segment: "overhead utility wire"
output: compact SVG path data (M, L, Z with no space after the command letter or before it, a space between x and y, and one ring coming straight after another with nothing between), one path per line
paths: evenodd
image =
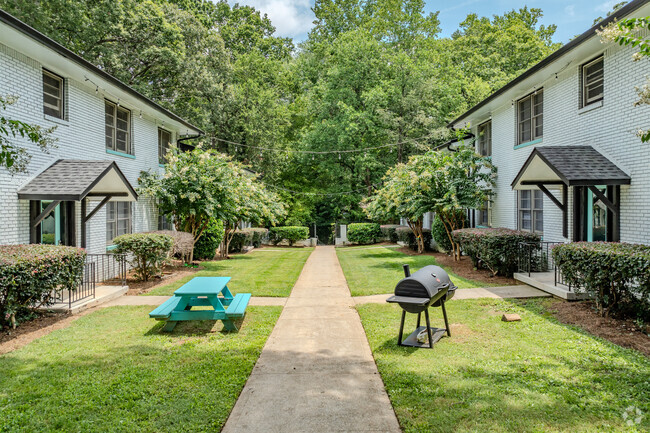
M333 154L366 152L366 151L392 147L417 141L426 139L431 137L435 134L432 134L418 138L410 139L404 141L360 149L345 149L339 150L317 151L304 150L282 149L264 147L245 144L235 142L215 137L211 137L218 141L236 146L246 147L264 151L262 150L268 151L292 153L309 154Z

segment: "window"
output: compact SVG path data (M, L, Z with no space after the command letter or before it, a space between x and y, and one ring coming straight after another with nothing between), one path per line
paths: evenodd
M484 202L482 207L477 211L477 216L476 225L484 227L491 227L491 200L489 199Z
M171 132L158 128L158 145L159 159L159 163L162 164L166 163L166 155L170 147L171 139Z
M106 148L115 151L131 154L130 133L130 111L108 101L105 101L105 126Z
M158 230L174 230L174 226L171 215L164 215L163 213L159 213L158 222Z
M114 238L118 236L132 232L132 202L109 202L106 206L106 235L107 244L111 245Z
M491 121L488 121L478 126L478 153L482 156L491 156L492 139L491 126Z
M542 137L543 133L543 91L539 90L518 101L517 105L518 111L518 144L525 143Z
M519 192L518 214L519 212L519 229L522 230L543 234L543 193L539 190L523 190Z
M601 57L582 66L582 75L581 79L582 83L582 105L583 107L603 99L604 87L604 61L602 55Z
M43 108L44 114L63 119L64 115L63 104L63 92L64 82L63 78L43 69Z

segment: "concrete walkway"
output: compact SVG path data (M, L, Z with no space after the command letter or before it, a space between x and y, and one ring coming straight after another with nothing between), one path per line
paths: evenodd
M333 247L317 247L308 259L277 323L223 430L224 433L247 432L399 432L400 428L375 364L362 326Z

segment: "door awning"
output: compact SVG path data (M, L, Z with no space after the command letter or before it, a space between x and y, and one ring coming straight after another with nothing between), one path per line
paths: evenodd
M62 160L57 161L18 190L18 198L28 200L80 201L86 198L98 197L115 201L137 201L137 193L114 161L97 160L93 161L75 160Z
M540 185L590 186L599 185L623 185L630 184L631 178L611 161L590 146L550 146L535 148L518 173L511 185L514 190L527 189L534 189Z

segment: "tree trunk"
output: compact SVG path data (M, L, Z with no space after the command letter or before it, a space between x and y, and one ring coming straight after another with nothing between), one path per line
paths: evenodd
M455 224L447 214L443 212L438 212L438 215L444 227L452 247L452 255L455 261L460 261L461 256L460 247L453 239L452 233L455 227Z
M422 218L417 219L419 220L413 221L407 219L407 223L413 232L416 240L418 254L422 254L425 248L424 244L423 233L423 222Z

